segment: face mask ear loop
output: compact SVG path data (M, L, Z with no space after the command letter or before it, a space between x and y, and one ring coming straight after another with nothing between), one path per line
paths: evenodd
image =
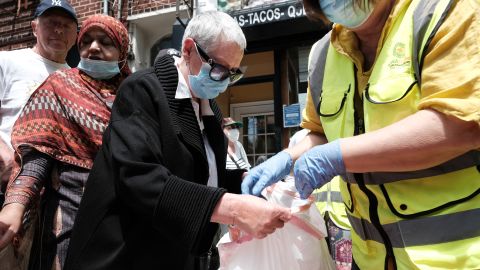
M123 68L124 68L127 63L127 59L123 59L125 60L118 61L118 64L122 63L123 61L123 63L120 68L120 72L121 72Z
M189 71L189 75L193 76L197 76L198 74L197 75L193 75L193 74L190 67L189 63L185 61L185 65L186 65Z
M196 44L194 42L194 44L196 51L197 55L202 63L206 63L210 65L211 68L211 64L207 61L210 59L205 59L205 62L204 60L200 54L198 50L198 48Z
M189 63L186 60L185 63L189 71L189 75L194 76L198 76L198 74L194 75L191 70ZM194 48L195 46L196 53L200 60L203 65L204 62L199 53L197 47L195 43L194 44Z
M194 45L196 52L197 56L199 57L202 62L203 62L203 61L202 57L201 57L196 44L194 41Z

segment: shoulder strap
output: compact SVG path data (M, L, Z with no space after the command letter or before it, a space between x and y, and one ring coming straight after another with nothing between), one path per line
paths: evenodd
M308 69L308 78L310 91L313 102L313 104L317 107L316 110L319 114L319 100L322 93L323 85L323 81L326 61L328 49L330 44L331 31L329 31L324 37L314 44L311 51L309 56Z
M433 29L430 33L427 39L424 38L431 21L436 8L440 0L422 0L417 6L414 12L413 19L413 53L412 60L415 77L420 87L421 85L421 71L425 54L432 40L451 9L454 1L450 0L447 5L440 18Z
M227 152L227 153L230 158L234 163L238 169L242 169L235 159L231 154Z

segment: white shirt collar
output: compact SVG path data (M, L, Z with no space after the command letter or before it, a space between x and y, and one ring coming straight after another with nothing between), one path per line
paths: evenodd
M178 79L179 77L177 88L175 95L175 99L185 99L189 98L191 101L193 109L194 109L198 124L201 131L206 153L209 170L209 176L207 184L209 186L218 187L218 179L216 161L215 155L212 148L209 143L205 133L204 132L204 125L202 119L199 114L201 106L202 116L209 115L214 115L214 114L210 106L209 100L200 99L200 104L193 99L189 88L182 73L180 72L179 63L180 58L174 56L175 64L178 74Z
M180 61L180 58L173 56L173 57L175 61L175 66L177 67L178 77L179 78L176 92L175 97L177 99L181 99L192 98L192 96L190 90L186 81L183 75L180 71L179 65Z

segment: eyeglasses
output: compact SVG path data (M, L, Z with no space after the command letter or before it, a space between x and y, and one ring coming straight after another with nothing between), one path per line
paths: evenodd
M209 74L210 78L215 81L222 81L228 78L230 79L229 85L232 85L242 78L244 74L244 68L231 69L231 70L224 66L215 62L198 44L195 40L194 42L196 46L198 54L211 66Z

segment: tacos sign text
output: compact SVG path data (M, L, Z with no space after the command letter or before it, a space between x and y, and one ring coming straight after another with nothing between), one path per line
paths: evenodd
M301 17L305 17L305 12L301 4L299 5L291 4L293 5L289 5L266 9L253 11L241 14L232 14L233 17L238 23L241 27L257 25L261 24L268 23Z

